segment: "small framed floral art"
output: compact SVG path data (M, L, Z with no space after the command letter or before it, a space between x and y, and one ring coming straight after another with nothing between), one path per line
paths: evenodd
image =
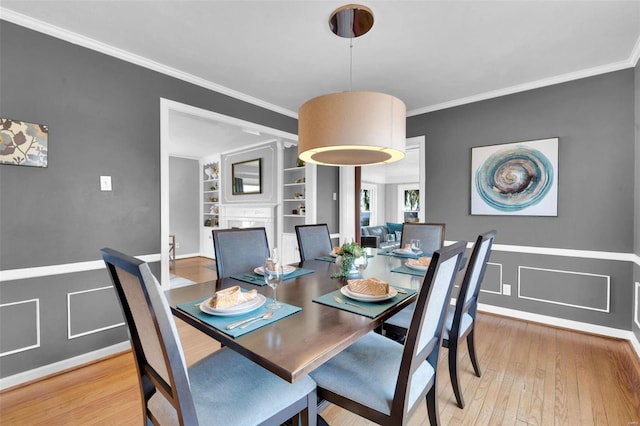
M48 163L48 126L41 124L36 124L12 119L0 118L0 164L6 164L36 167L47 167Z

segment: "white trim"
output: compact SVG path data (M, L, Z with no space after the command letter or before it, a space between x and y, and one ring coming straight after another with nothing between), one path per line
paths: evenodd
M638 357L639 359L640 357L640 342L633 332L632 335L629 340L629 342L630 342Z
M298 136L290 133L237 118L164 98L160 98L160 186L161 192L160 197L161 225L161 244L162 250L160 254L161 272L161 287L166 290L170 288L169 277L169 224L170 220L169 205L169 152L168 148L170 133L169 114L174 111L244 128L250 128L275 137L297 142ZM254 146L262 146L266 143L262 142ZM203 243L199 242L201 248ZM224 153L233 152L233 150Z
M635 303L634 304L634 321L636 325L640 328L640 282L635 282L635 286L634 291L635 295L634 296Z
M0 353L0 357L26 351L32 349L40 347L41 343L40 315L40 309L39 298L35 298L37 299L32 299L2 304L0 304L0 308L4 307L33 302L35 302L36 306L35 316L36 332L36 343L32 345L20 348L5 352Z
M72 368L83 366L89 363L94 362L106 357L131 349L130 342L126 341L111 346L70 358L61 361L36 368L11 376L0 378L0 390L4 390L15 386L37 380L47 376L65 371Z
M517 283L518 289L517 298L559 305L600 312L610 313L610 296L611 285L610 283L611 277L607 275L562 270L534 267L522 266L518 265ZM523 296L521 292L521 270L524 269L543 271L566 274L571 274L606 278L606 291L607 295L606 300L606 308L599 308L562 302L557 301L550 299L544 299L527 296Z
M202 255L198 252L196 252L192 253L184 254L180 255L176 255L176 259L183 259L195 257L199 257Z
M103 327L97 329L91 330L76 334L71 335L71 296L79 294L109 289L110 290L114 290L114 286L106 286L103 287L79 291L75 292L67 293L67 324L68 338L69 340L80 337L96 333L126 325L125 322L122 322Z
M478 311L519 319L551 326L558 327L610 337L624 339L630 341L635 338L635 334L631 331L581 322L554 317L517 310L479 303L478 306Z
M201 78L177 69L93 39L81 35L62 28L13 11L0 7L1 19L66 41L143 67L199 86L284 115L297 119L297 113L290 110Z
M629 58L625 60L586 69L535 81L525 83L501 89L467 97L453 100L407 111L407 117L410 117L426 113L478 102L527 91L585 78L617 71L634 67L634 63L635 48Z
M607 252L583 250L565 249L494 244L491 250L515 253L520 253L539 254L551 256L560 256L581 258L622 261L630 261L640 266L640 256L632 253ZM15 269L0 271L0 282L49 276L102 269L106 268L102 260L95 261L91 261L36 267ZM161 261L161 254L148 254L135 257L146 262L156 262ZM444 245L450 245L456 242L447 240ZM466 248L473 248L473 243L469 242ZM167 272L168 270L168 250L167 252ZM168 246L168 235L167 237L167 248Z
M504 294L503 293L503 265L499 263L487 262L487 265L491 265L498 266L499 268L499 281L500 291L484 290L481 286L480 291L481 292L500 295Z
M104 261L100 260L91 261L54 265L0 271L0 282L41 277L73 273L93 270L106 269ZM156 262L160 260L160 254L149 254L149 255L134 256L145 262Z
M637 65L638 61L640 58L640 36L639 36L633 49L630 55L630 61L631 67L635 67Z
M566 257L620 261L626 261L635 263L640 267L640 256L633 253L611 252L587 250L582 250L544 247L524 246L516 245L492 244L492 251L498 251L515 253L536 254L551 256ZM446 240L444 245L451 245L457 241ZM467 243L467 248L473 247L473 242Z

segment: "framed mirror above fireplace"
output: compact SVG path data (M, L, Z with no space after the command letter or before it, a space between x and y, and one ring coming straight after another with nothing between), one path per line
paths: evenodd
M262 158L234 163L232 165L232 195L258 194L262 193L262 172L261 168L262 162Z

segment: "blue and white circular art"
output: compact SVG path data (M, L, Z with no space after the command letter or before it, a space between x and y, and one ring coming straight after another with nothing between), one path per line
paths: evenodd
M475 184L477 193L486 204L501 212L510 213L517 212L537 204L549 193L554 179L553 166L547 157L541 152L533 148L522 146L517 146L493 153L478 168L475 175Z

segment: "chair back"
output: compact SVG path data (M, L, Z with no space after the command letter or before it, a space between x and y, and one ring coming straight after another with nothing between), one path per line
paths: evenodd
M445 318L456 276L463 258L466 242L462 241L435 251L419 292L404 346L401 364L392 407L392 418L397 413L403 413L404 419L417 407L419 402L423 401L428 390L432 388L436 389L436 382L437 374L433 374L432 383L419 383L419 379L414 382L414 374L426 361L437 372L438 355L442 337Z
M483 234L479 235L474 245L460 288L456 303L450 338L453 339L459 336L461 320L462 316L467 312L475 321L479 291L485 274L487 263L489 259L493 242L496 236L496 231L492 230Z
M158 415L162 413L154 414L149 405L149 399L162 397L164 401L162 405L166 408L168 402L173 410L172 417L176 417L181 425L197 425L198 421L191 393L184 357L175 325L170 309L159 285L146 263L112 249L104 248L101 252L112 282L116 290L128 328L137 370L144 412L148 421L154 424L159 424Z
M297 238L301 261L305 261L307 259L312 259L328 255L332 250L331 238L327 224L315 224L313 225L299 225L295 226L295 230Z
M445 236L445 224L439 223L403 223L401 235L401 248L410 243L411 239L421 239L421 250L426 254L430 254L443 247Z
M249 272L255 268L263 265L265 259L270 256L270 252L265 227L251 228L215 229L212 232L218 278L222 278L237 274Z

